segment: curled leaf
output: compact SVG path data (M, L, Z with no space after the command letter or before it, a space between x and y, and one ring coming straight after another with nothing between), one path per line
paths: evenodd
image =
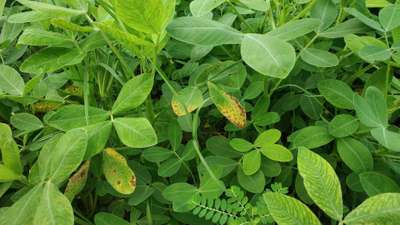
M130 194L134 192L136 188L136 177L134 173L128 165L126 159L113 148L108 148L104 151L103 158L103 172L107 181L114 189L120 193L125 194Z
M85 161L87 162L83 163L79 170L70 178L66 188L64 192L64 194L71 202L77 194L81 192L84 187L86 183L89 169L90 165L90 161Z
M244 128L246 125L246 112L244 108L240 103L235 97L230 95L225 92L220 88L214 84L210 82L208 82L208 84L210 96L217 108L229 121L239 128Z

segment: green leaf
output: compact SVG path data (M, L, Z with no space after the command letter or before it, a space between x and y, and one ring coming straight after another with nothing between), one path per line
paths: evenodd
M87 131L88 137L88 141L86 153L84 159L88 159L97 154L101 152L104 148L109 138L112 128L112 123L111 121L108 121L104 122L98 123L84 127L81 128Z
M295 147L304 147L312 149L320 147L325 145L331 142L334 138L334 137L329 134L327 128L319 126L310 126L297 131L293 134L291 135L295 135L291 141Z
M157 144L157 136L152 126L149 121L145 118L118 118L113 120L113 123L121 142L127 146L134 148L143 148L152 146Z
M71 49L59 48L54 48L50 47L41 50L31 55L24 61L20 67L21 71L26 73L41 74L48 72L53 72L67 66L78 64L82 61L85 56L85 53L76 48Z
M339 138L346 137L351 135L357 131L359 127L359 123L357 119L352 116L348 114L340 114L336 116L335 116L333 120L329 122L328 128L329 134L337 138Z
M0 221L1 225L15 225L28 224L32 224L33 219L41 198L44 188L43 183L35 186L25 194L16 201L13 205L8 208L2 210L5 210L3 214L0 214Z
M64 35L60 33L47 31L45 30L32 27L25 29L23 33L20 36L18 40L18 44L21 45L42 46L61 47L67 47L65 48L73 47L73 39Z
M281 137L281 133L279 130L275 129L270 129L261 133L256 139L254 143L256 146L261 147L267 145L274 144L279 141Z
M342 220L343 212L343 203L340 182L333 168L327 161L317 154L305 148L299 148L297 161L299 172L303 179L305 188L306 188L307 192L313 201L330 217L338 221Z
M370 63L372 63L389 60L391 56L392 55L391 50L384 47L376 46L364 46L358 53L359 56L366 61Z
M373 86L367 88L365 95L365 99L355 94L354 101L354 107L357 113L357 116L364 125L375 128L380 127L388 127L388 117L386 101L384 96L382 92L377 88Z
M326 30L319 35L320 37L331 38L342 38L350 34L363 33L368 31L368 27L362 23L357 19L354 18L347 20L342 23L340 23L333 27Z
M44 12L46 13L50 13L54 15L63 16L67 17L70 16L76 16L81 15L86 13L86 11L73 9L58 6L41 2L26 0L18 0L18 2L36 11Z
M335 54L320 49L312 48L306 48L301 54L301 58L307 63L314 66L319 67L325 68L326 67L333 67L338 65L339 64L339 60Z
M67 132L61 137L55 146L51 151L51 155L48 159L50 162L49 167L46 168L47 170L48 177L53 183L57 185L61 183L66 179L78 168L82 161L86 152L87 144L88 137L86 131L79 129L75 129Z
M176 212L187 212L193 209L196 205L195 205L193 200L197 192L197 189L193 186L189 184L185 183L175 183L165 188L162 193L163 197L168 200L173 202L173 210Z
M249 176L254 174L260 169L261 163L261 155L259 151L257 150L253 150L255 151L250 151L250 152L245 154L242 159L241 166L243 171L245 175Z
M247 152L252 149L254 148L253 144L244 139L238 138L233 138L229 143L232 147L234 149L240 152Z
M245 109L235 97L228 94L221 88L214 84L210 82L208 82L209 96L210 94L211 99L219 111L233 124L237 127L240 128L244 128L246 125L246 118L247 118Z
M282 194L280 193L268 192L263 194L263 198L267 205L270 213L274 220L280 225L322 225L318 219L312 211L308 207L298 200L294 198Z
M11 129L10 128L7 124L1 123L0 124L0 141L1 159L5 166L12 171L17 174L22 174L23 170L23 167L20 158L20 150L19 150L17 145L13 138Z
M195 45L210 46L215 46L227 44L240 44L243 36L240 32L233 28L229 26L219 22L198 17L180 17L175 19L168 25L167 30L170 36L180 41Z
M183 163L184 162L176 157L172 157L161 163L158 169L158 175L162 177L170 177L174 175L178 172L181 167Z
M371 130L371 135L382 145L386 148L393 151L400 152L400 135L398 132L394 132L389 130L386 128L382 127L378 127Z
M74 225L74 216L73 209L69 201L58 189L52 182L48 181L44 186L44 187L40 201L37 207L33 222L33 224L38 225L46 224L47 225Z
M134 109L143 103L146 99L150 93L153 87L154 80L154 76L147 74L143 74L133 78L124 84L116 100L113 105L112 110L112 114L116 114Z
M252 68L258 72L264 75L276 78L283 79L287 77L293 68L295 64L296 60L296 55L295 50L292 45L277 38L272 36L267 35L255 34L246 34L243 39L241 46L241 51L242 59Z
M262 154L268 158L274 161L283 162L288 162L292 160L293 158L293 156L290 150L281 145L275 144L271 144L267 145L264 145L261 150Z
M265 177L262 171L260 170L258 171L254 174L249 176L245 174L244 173L241 169L238 169L237 172L237 178L240 185L241 186L246 190L252 193L262 193L262 192L264 189L266 182Z
M21 96L23 95L25 86L24 81L18 72L14 69L13 68L6 65L0 65L0 90L1 90L11 95L17 96Z
M10 123L15 127L21 130L25 131L30 132L43 128L43 125L40 119L33 115L28 113L17 113L19 114L14 114L10 119Z
M6 166L2 164L0 164L0 182L8 182L16 180L20 180L23 176L22 175L15 172L13 170Z
M390 31L400 26L400 6L397 2L396 4L391 4L387 6L379 11L379 20L382 26L386 32Z
M357 10L358 9L352 8L345 8L344 11L349 14L353 16L366 25L374 29L382 32L384 31L381 25L376 21L368 17Z
M210 12L217 7L226 1L224 0L195 0L190 3L190 11L191 11L193 15L198 17L203 16Z
M5 6L6 0L0 0L0 18L3 14L3 11Z
M334 106L338 108L345 109L353 109L353 99L354 93L352 89L345 83L343 81L337 80L329 79L327 80L323 80L318 83L318 89L322 96L323 95L326 100Z
M100 212L96 214L94 218L95 224L96 225L111 225L109 224L118 225L129 225L129 222L128 222L121 218L113 214L104 212Z
M54 17L54 14L49 13L45 12L35 11L26 11L24 12L16 13L11 15L7 18L7 22L12 23L30 23L37 22L41 21L48 20Z
M385 193L371 197L366 200L362 203L355 209L350 212L344 219L345 224L349 225L366 224L378 224L393 225L397 224L400 219L400 193Z
M171 101L171 105L174 112L177 116L183 116L187 114L188 113L192 112L202 105L204 100L203 97L201 90L196 87L190 86L187 87L179 91L177 95L174 95Z
M330 0L318 0L314 6L311 11L311 17L320 19L321 22L318 29L319 31L323 31L325 30L331 25L335 22L336 18L338 15L339 9L338 11L338 6L335 4Z
M106 148L104 152L103 157L103 162L102 166L105 177L108 182L114 189L120 193L127 195L133 193L136 188L136 177L134 173L128 164L126 159L114 149L110 148Z
M175 11L175 0L166 1L160 0L117 0L113 2L114 8L119 19L131 28L143 32L153 34L161 34L170 20L173 16Z
M270 6L268 4L265 0L239 0L240 2L250 9L256 10L258 11L267 12L265 11L270 10Z
M161 147L156 146L148 149L143 152L143 158L150 162L159 163L169 158L174 155L174 152L168 149Z
M366 146L357 140L350 137L346 138L340 139L337 140L337 150L340 157L347 166L353 171L358 173L368 171L373 169L373 158L371 153Z
M384 175L377 172L364 172L360 174L359 173L360 182L362 187L368 195L369 197L374 196L383 193L389 193L400 192L400 188L398 184L392 179Z
M93 107L88 107L88 111L87 116L88 122L86 119L85 106L81 105L67 105L57 110L56 112L45 118L45 122L50 126L63 131L67 131L72 129L77 128L83 127L105 121L109 118L109 113L101 109Z
M320 24L320 20L319 19L311 18L304 18L306 19L296 20L292 20L285 24L269 32L268 35L273 36L281 40L286 41L293 40L299 37L301 37L313 31L317 31Z

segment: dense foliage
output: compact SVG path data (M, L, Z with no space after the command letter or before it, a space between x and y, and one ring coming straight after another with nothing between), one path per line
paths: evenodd
M337 224L342 225L395 225L400 223L400 51L400 1L392 0L35 0L0 0L0 150L0 225L176 225L180 224L199 225L217 224L240 225L260 225L264 224L299 225Z

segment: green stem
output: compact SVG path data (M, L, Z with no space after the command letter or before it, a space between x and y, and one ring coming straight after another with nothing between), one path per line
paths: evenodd
M312 45L314 41L318 38L319 34L320 33L316 33L316 35L314 35L314 36L302 49L297 56L296 60L298 60L301 55L303 52L305 50Z
M233 10L238 17L240 21L246 25L250 31L254 33L255 32L251 26L249 25L245 19L236 8L231 1L232 0L228 0L226 1Z
M298 14L297 13L297 17L296 15L292 20L296 20L301 18L305 16L306 16L306 15L312 8L315 4L316 4L317 0L311 0L313 1L309 2L307 6Z

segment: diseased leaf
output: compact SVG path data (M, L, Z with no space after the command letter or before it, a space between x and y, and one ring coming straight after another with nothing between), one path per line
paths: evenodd
M70 177L70 178L65 189L64 194L68 199L71 203L72 202L76 195L80 193L83 189L86 183L89 170L90 166L90 161L86 161L86 162L82 164L78 171L76 171L74 175Z
M299 148L297 160L299 172L303 179L305 188L313 201L328 215L332 218L338 221L342 219L343 213L343 204L341 187L340 182L333 168L327 161L317 154L305 148Z
M114 149L110 148L104 149L102 168L103 166L103 172L109 184L118 192L126 195L134 192L136 188L136 177L134 173L128 164L125 158Z
M278 224L283 225L296 225L300 224L305 225L322 225L318 219L312 211L305 205L296 199L279 193L269 192L263 194L263 198L267 205L270 213L273 218Z
M203 101L203 96L201 90L196 87L192 87L190 86L178 92L178 95L174 95L171 101L171 105L174 112L177 116L183 116L187 114L188 113L192 112L202 105Z
M213 102L216 106L219 111L232 123L239 128L244 128L246 125L246 112L242 105L240 103L235 97L228 94L224 92L221 88L214 84L210 82L208 82L209 93L211 98Z
M384 194L380 194L369 198L362 203L355 209L350 212L344 219L345 224L353 225L360 224L380 224L395 225L400 219L400 193L386 193Z

